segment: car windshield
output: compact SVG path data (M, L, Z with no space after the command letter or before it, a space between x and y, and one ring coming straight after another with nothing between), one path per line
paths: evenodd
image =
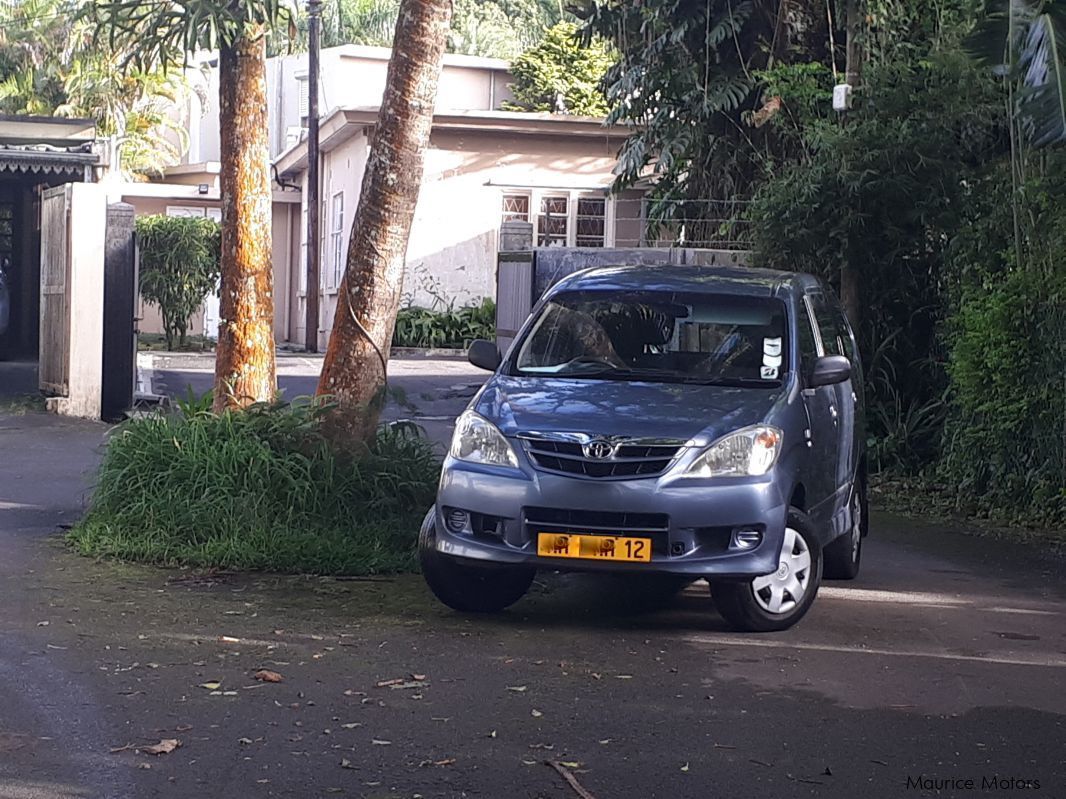
M627 293L591 291L559 294L545 305L519 348L513 363L517 374L536 374L581 379L600 379L770 387L778 386L787 367L785 307L780 300L719 294L684 294L656 291Z

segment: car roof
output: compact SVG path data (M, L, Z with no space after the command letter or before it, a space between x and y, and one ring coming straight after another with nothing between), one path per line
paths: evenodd
M600 290L635 291L669 291L689 293L712 293L770 297L774 296L785 297L799 296L803 291L820 287L821 283L816 277L802 273L736 266L707 266L665 264L661 265L626 265L595 267L575 273L563 279L552 288L549 295L561 291Z

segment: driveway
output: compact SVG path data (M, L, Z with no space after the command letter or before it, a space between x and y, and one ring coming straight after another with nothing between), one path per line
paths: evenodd
M1060 558L877 513L862 575L855 583L826 584L809 616L794 630L773 635L737 635L726 631L699 583L665 607L651 607L609 584L547 574L513 610L493 617L465 618L436 605L416 576L362 580L214 575L85 561L62 550L54 526L76 519L104 426L31 414L0 419L0 705L0 797L446 797L612 799L741 797L1066 796L1066 592ZM154 756L136 749L165 740L181 741L180 749ZM545 761L556 761L585 793L581 794ZM260 668L279 673L281 683L256 680Z
M421 425L432 439L441 444L450 438L453 422L489 375L473 366L463 358L413 356L404 358L391 358L388 364L389 392L384 416L386 420L411 419ZM199 396L212 388L214 373L214 357L212 353L142 353L138 354L141 373L150 377L153 392L181 398L189 391ZM314 395L324 356L280 351L277 358L278 385L283 397L289 399Z

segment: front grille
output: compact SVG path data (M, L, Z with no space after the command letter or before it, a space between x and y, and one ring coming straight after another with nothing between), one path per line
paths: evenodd
M537 468L547 471L590 478L629 478L654 476L664 472L683 446L683 442L672 442L629 440L613 442L614 450L611 456L605 459L593 459L584 455L583 444L580 440L529 436L523 437L530 459Z
M580 532L605 532L610 533L667 531L669 527L669 516L665 514L650 513L576 510L538 507L525 507L526 524L540 528L561 528L565 531Z

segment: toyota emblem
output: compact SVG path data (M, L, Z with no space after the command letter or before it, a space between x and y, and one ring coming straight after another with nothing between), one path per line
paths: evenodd
M614 454L614 447L609 441L602 439L595 439L585 444L583 448L584 454L589 458L599 460L609 459Z

